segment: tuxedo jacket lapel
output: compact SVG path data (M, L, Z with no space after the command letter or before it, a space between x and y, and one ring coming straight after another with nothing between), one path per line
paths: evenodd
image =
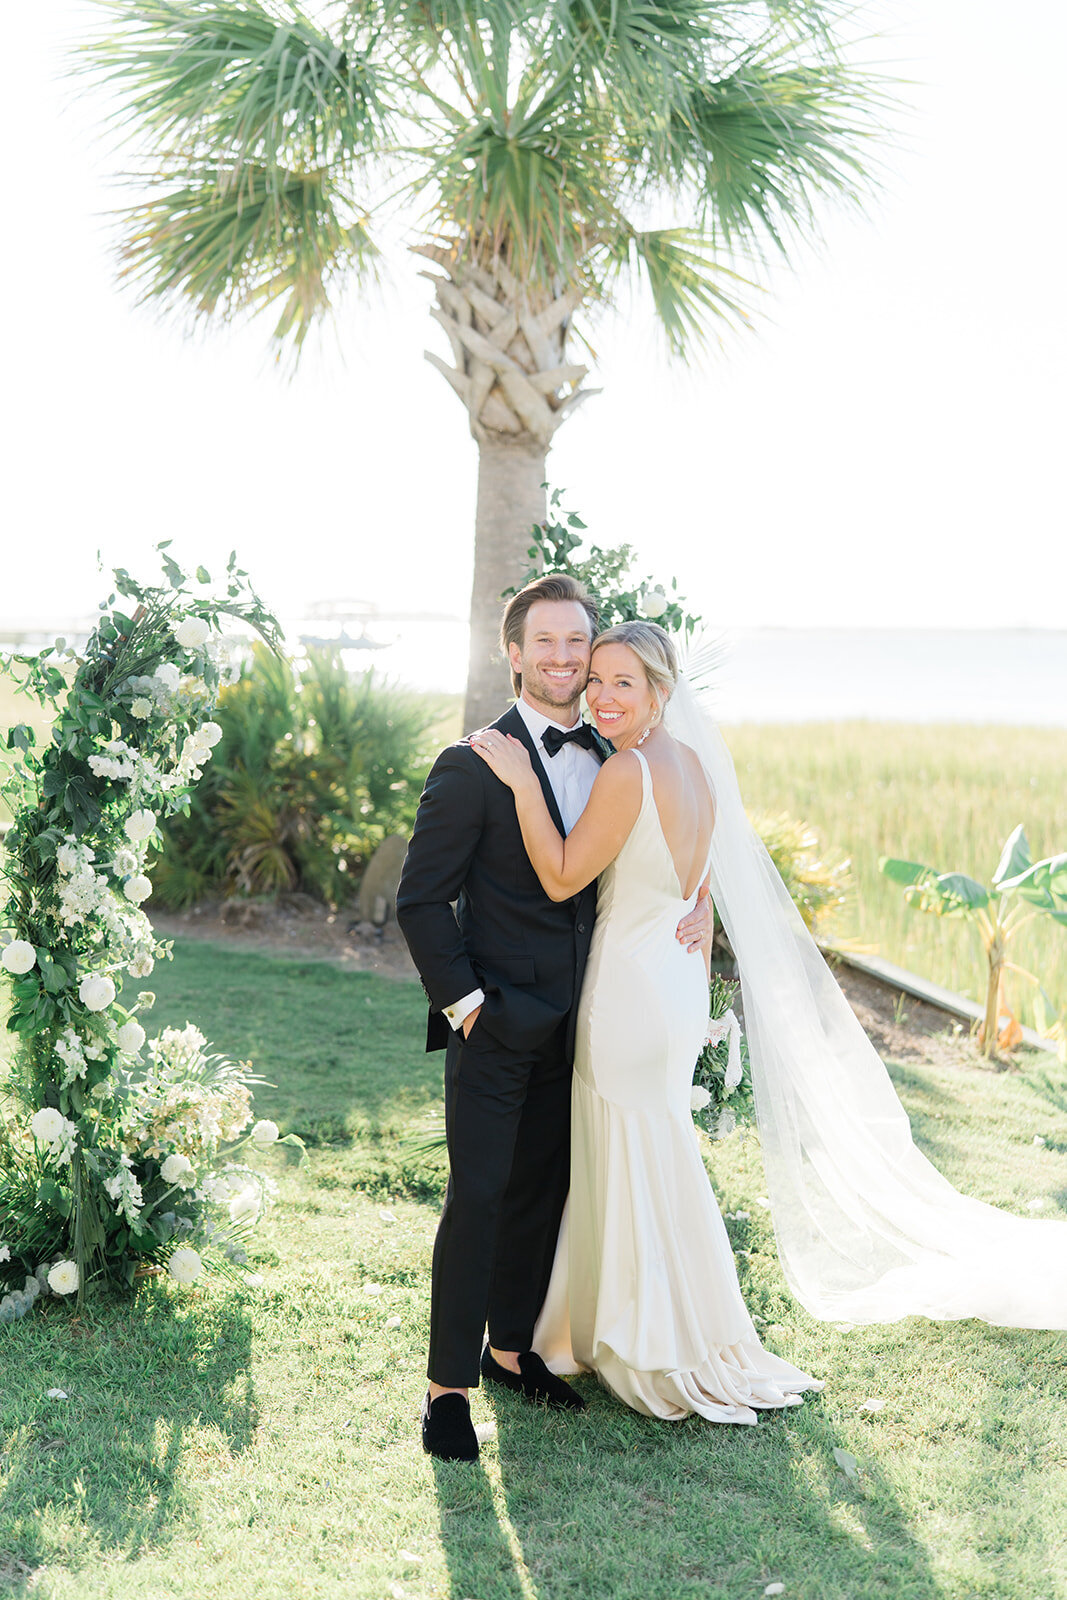
M553 822L560 834L565 837L565 830L557 802L540 753L526 724L514 705L495 724L501 731L519 738L528 751L534 771L537 775Z

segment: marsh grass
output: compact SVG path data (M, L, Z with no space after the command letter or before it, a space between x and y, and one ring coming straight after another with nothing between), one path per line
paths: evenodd
M960 921L945 921L909 908L901 891L877 870L880 855L919 861L943 871L964 871L988 885L1005 839L1017 823L1024 822L1034 860L1067 850L1067 731L853 722L800 725L746 725L725 729L747 806L757 811L787 811L816 827L825 856L848 855L852 863L854 894L824 929L978 1001L985 998L985 959L976 933ZM1012 959L1035 972L1058 1007L1067 1007L1067 929L1040 918L1020 933ZM1008 974L1009 997L1026 1023L1033 1023L1032 986Z
M729 1225L747 1299L771 1348L828 1380L824 1394L750 1429L652 1422L625 1411L588 1380L579 1380L590 1410L577 1420L538 1412L507 1395L476 1394L474 1419L498 1426L475 1468L432 1464L416 1439L428 1313L428 1263L442 1175L424 1171L420 1200L400 1137L439 1104L440 1060L422 1054L423 997L415 984L186 942L153 976L159 1026L195 1020L222 1050L253 1059L276 1087L257 1094L257 1110L312 1142L306 1167L277 1166L284 1200L255 1237L260 1288L151 1286L132 1301L95 1302L81 1317L56 1302L0 1334L0 1593L70 1600L178 1600L291 1600L757 1600L772 1581L800 1600L1062 1600L1067 1593L1067 1405L1064 1336L911 1320L890 1328L850 1329L815 1324L787 1296L776 1264L755 1141L708 1147L722 1208L751 1214ZM977 1194L1024 1211L1029 1198L1044 1198L1047 1216L1067 1211L1067 1094L1060 1074L1026 1058L1015 1073L909 1065L892 1071L924 1146L948 1175ZM855 1482L834 1461L835 1446L857 1459Z

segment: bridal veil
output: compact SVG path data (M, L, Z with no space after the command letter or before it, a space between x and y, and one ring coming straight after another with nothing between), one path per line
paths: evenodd
M913 1314L940 1319L978 1318L1003 1326L1067 1330L1067 1221L1021 1218L959 1193L918 1150L887 1071L837 985L745 813L729 750L684 670L666 711L667 730L698 753L713 789L717 809L711 860L711 891L739 966L759 1132L779 1256L791 1293L817 1319L861 1323L892 1322Z

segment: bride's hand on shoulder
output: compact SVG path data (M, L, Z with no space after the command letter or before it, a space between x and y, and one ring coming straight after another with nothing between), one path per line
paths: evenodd
M514 791L534 778L533 770L528 751L521 741L494 728L484 728L469 735L469 744L500 780Z

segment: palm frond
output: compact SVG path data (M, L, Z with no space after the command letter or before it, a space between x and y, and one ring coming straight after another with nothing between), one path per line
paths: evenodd
M381 140L388 116L370 54L353 40L334 40L295 4L266 0L195 0L191 5L159 0L99 0L121 23L121 31L92 42L86 53L86 69L106 79L120 95L119 125L150 133L156 145L172 151L209 152L220 165L310 166L367 155Z
M609 278L629 267L646 280L671 352L679 357L705 346L710 330L716 326L748 327L752 317L745 303L746 296L759 291L757 286L714 258L710 238L699 230L686 228L645 230L622 227L606 246Z
M298 349L314 322L329 310L334 281L347 272L362 280L373 276L377 251L362 218L346 219L347 206L335 191L330 171L284 172L247 162L238 176L210 165L191 169L184 177L126 213L128 229L120 252L123 276L138 285L143 299L159 299L167 309L191 309L195 317L231 317L241 312L254 312L277 300L284 302L273 336L280 343L290 338Z
M873 181L858 152L874 131L866 115L869 94L849 71L831 63L778 65L775 60L747 59L725 78L693 85L683 109L672 112L671 138L674 175L680 182L691 176L701 203L703 218L728 247L759 251L764 238L785 252L787 230L811 226L817 197L832 195L854 202Z

